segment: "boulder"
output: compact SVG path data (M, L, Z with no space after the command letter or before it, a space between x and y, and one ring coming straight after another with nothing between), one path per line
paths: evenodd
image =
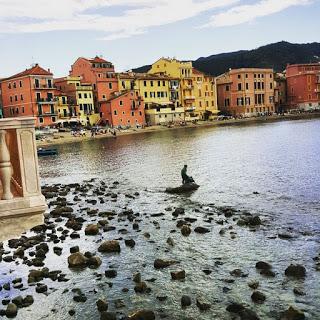
M203 227L199 226L200 227L197 227L193 230L197 233L202 234L208 233L211 231L207 228Z
M88 260L82 253L78 252L71 254L68 258L68 264L69 268L82 268L87 266L87 262Z
M189 296L185 295L183 295L181 299L181 306L184 307L190 306L192 302L191 303L191 298Z
M117 313L111 312L102 312L100 316L100 320L115 320L117 319L116 314Z
M108 309L108 304L106 300L100 299L96 301L96 304L99 312L107 311Z
M134 240L132 239L126 239L125 241L125 245L131 248L135 247L135 243L136 244Z
M137 283L134 288L135 292L138 293L146 293L148 290L147 284L144 282L139 282L141 283Z
M155 313L153 311L149 310L139 310L133 313L128 316L128 320L155 320Z
M174 280L180 280L185 279L185 275L186 275L184 270L180 270L182 271L171 272L171 279Z
M196 304L200 311L205 311L210 309L211 308L211 304L207 302L204 298L197 298L196 300Z
M121 251L119 242L116 240L108 240L110 241L105 241L99 246L98 250L99 252L108 253L120 253L120 251Z
M281 314L280 320L302 320L306 319L304 313L301 311L290 306L288 310L287 310Z
M252 301L259 304L262 304L266 299L265 295L262 292L258 291L254 291L251 296Z
M273 267L268 263L263 261L258 261L256 264L256 268L262 270L269 270Z
M306 275L306 270L304 266L298 264L296 265L291 264L285 271L285 275L290 277L299 278L304 278Z
M99 229L98 225L94 224L89 224L85 229L85 234L88 235L97 235L99 233Z
M189 226L185 225L183 225L181 229L181 234L184 236L189 236L191 232L191 228Z
M157 259L154 262L154 268L157 269L161 269L166 268L176 263L176 261L169 260Z
M5 314L8 318L12 318L16 317L16 316L18 312L18 307L13 303L9 303L7 306L5 313Z

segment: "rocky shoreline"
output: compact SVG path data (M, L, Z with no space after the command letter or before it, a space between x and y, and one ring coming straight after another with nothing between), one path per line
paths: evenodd
M162 200L155 204L149 194L150 202L140 200L141 191L136 191L118 182L108 183L92 179L79 184L44 186L43 193L46 197L50 208L44 224L33 227L31 231L16 239L12 239L0 244L0 295L1 299L0 316L21 319L98 319L104 320L129 319L133 320L172 319L275 319L286 320L313 319L315 315L320 316L319 311L302 310L295 304L279 299L278 304L268 302L273 299L267 288L279 286L279 292L283 291L283 282L286 286L285 294L299 303L309 294L304 287L304 283L311 274L319 279L320 255L313 257L314 264L312 268L293 261L284 261L285 267L281 269L273 259L258 260L256 256L241 260L248 268L243 268L236 264L232 255L220 256L214 253L220 243L227 243L229 247L241 246L245 237L265 236L264 218L234 208L192 203L186 198L161 194ZM290 241L290 234L278 233L276 241ZM208 293L215 282L219 293L212 296ZM211 242L217 241L211 254ZM237 291L239 286L243 288L240 296Z

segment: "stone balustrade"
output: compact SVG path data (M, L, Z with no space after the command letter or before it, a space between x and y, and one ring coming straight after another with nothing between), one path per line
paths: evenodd
M0 119L0 219L5 218L10 218L22 216L38 215L42 217L47 207L44 196L41 194L41 190L39 176L37 152L35 140L35 123L34 118L11 118L9 119Z

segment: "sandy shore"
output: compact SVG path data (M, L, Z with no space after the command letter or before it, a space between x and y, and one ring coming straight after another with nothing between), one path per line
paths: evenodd
M186 128L203 127L227 126L232 125L242 125L254 123L267 122L281 121L288 120L298 120L305 119L320 118L320 112L316 113L297 114L278 116L261 117L257 118L234 119L219 121L200 121L196 124L189 124L186 126L175 126L171 127L163 126L155 126L147 127L143 129L132 129L117 131L117 136L137 134L149 132L153 132ZM81 137L77 137L71 136L71 132L62 132L56 133L51 137L44 140L38 140L37 145L42 147L52 145L71 143L81 141L86 141L94 139L109 138L115 138L111 133L97 135L92 139L91 134L88 130L86 136Z

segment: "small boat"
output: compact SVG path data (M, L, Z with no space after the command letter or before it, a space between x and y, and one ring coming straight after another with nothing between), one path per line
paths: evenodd
M47 149L39 148L37 151L38 156L42 156L57 155L58 153L57 149L55 148Z
M187 193L197 190L200 186L194 182L190 183L187 183L182 185L178 187L170 188L166 188L166 193L174 194L178 194Z

